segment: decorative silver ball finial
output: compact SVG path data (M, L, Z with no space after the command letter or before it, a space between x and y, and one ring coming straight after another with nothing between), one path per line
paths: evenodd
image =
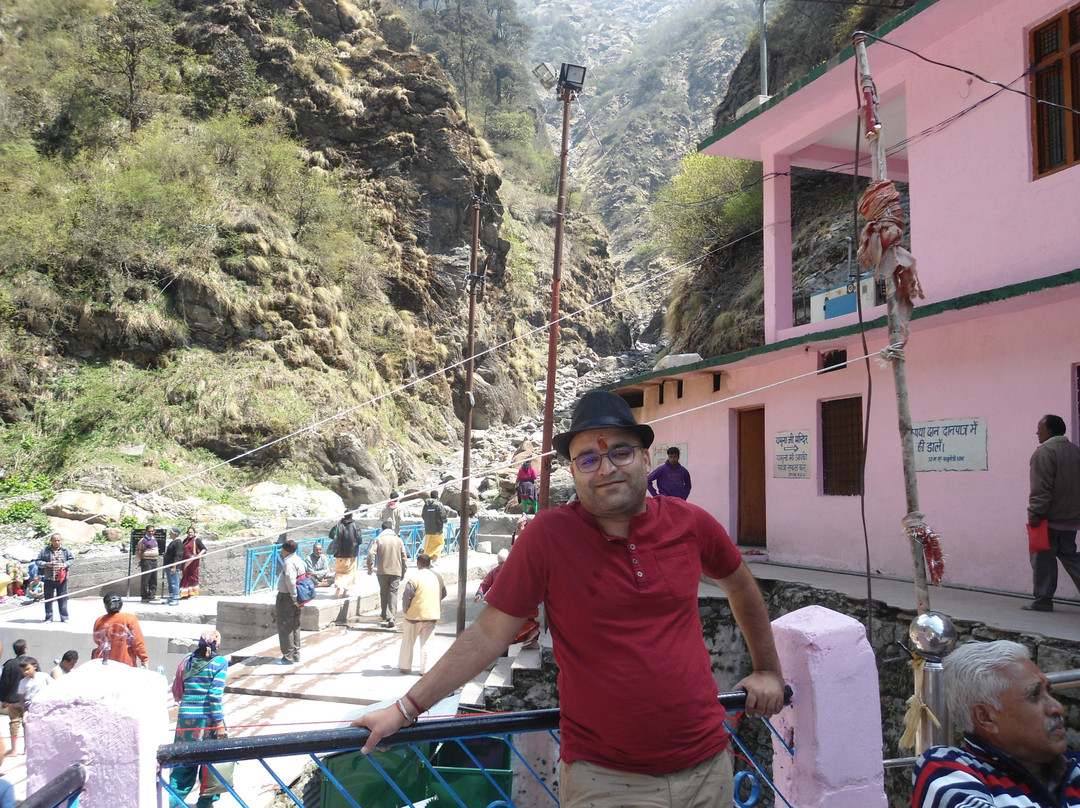
M941 657L949 653L955 645L957 640L957 632L951 621L944 615L933 612L926 612L916 617L910 624L908 635L913 650L924 656Z

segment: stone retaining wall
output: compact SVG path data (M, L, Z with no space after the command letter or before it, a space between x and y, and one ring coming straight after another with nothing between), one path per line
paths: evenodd
M69 571L69 593L85 590L82 595L102 594L114 588L126 597L138 597L140 592L138 563L133 557L117 550L116 555L75 556L75 560ZM205 541L208 553L202 560L200 566L200 593L207 595L224 596L242 594L244 589L246 547L264 543L244 544L235 540ZM167 594L164 572L159 569L159 592ZM127 581L123 581L129 574L133 576Z

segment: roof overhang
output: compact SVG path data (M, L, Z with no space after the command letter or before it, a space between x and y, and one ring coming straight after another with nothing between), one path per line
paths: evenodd
M785 155L793 166L851 174L854 169L857 138L859 142L861 174L870 175L868 147L859 135L854 48L850 47L698 145L699 152L760 162L773 155ZM949 32L1007 0L922 0L876 31L875 35L920 52ZM888 85L878 84L883 141L889 160L889 177L902 181L907 181L907 122L903 84L895 81ZM904 75L896 69L917 57L898 48L868 38L867 49L872 77Z

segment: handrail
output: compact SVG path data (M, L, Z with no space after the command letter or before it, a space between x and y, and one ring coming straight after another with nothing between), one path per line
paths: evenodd
M163 767L187 766L199 763L251 760L259 758L342 751L362 748L371 733L365 728L331 729L201 741L197 743L176 743L159 746L157 754L158 763ZM380 741L380 746L390 746L444 739L451 736L464 737L505 734L558 728L560 709L552 709L506 713L458 716L425 720L402 729ZM745 708L746 692L741 690L718 694L718 700L726 709L735 710ZM785 687L785 703L791 699L791 687Z
M1049 682L1050 690L1062 690L1074 687L1080 686L1080 669L1069 669L1061 671L1048 672L1044 673ZM916 756L907 756L883 760L883 768L886 770L913 766L916 760Z
M85 784L87 777L87 769L81 764L72 764L35 793L29 796L19 804L19 808L52 808L78 794Z
M1066 689L1071 687L1080 686L1080 669L1069 669L1067 670L1052 672L1046 672L1045 675L1049 681L1051 689L1056 690Z
M220 762L249 760L261 758L360 749L371 735L367 728L332 729L202 741L198 743L176 743L160 746L156 756L161 767L168 767ZM443 739L454 736L462 737L523 732L557 728L559 719L559 708L538 711L431 719L404 728L383 740L379 745L391 746Z

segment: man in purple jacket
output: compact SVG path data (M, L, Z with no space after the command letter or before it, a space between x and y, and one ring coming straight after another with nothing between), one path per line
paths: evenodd
M661 496L671 496L686 500L691 490L691 478L687 469L680 465L680 451L678 447L672 446L667 449L667 461L658 467L648 475L648 492L654 496L658 496L657 487Z

